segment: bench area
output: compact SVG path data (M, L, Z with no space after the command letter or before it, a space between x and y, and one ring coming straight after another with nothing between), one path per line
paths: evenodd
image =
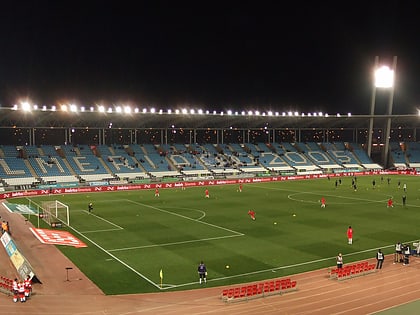
M5 294L10 295L13 293L12 284L13 284L13 280L6 277L0 276L0 292Z
M286 278L284 279L278 279L256 283L256 284L245 285L232 288L224 289L222 293L221 297L223 301L228 302L240 301L258 298L278 294L282 294L286 293L290 291L297 290L297 282L290 279L292 278Z
M360 276L368 274L376 271L376 263L370 263L367 261L363 262L346 265L341 268L333 268L329 270L329 273L330 279L343 280L344 280L358 276Z

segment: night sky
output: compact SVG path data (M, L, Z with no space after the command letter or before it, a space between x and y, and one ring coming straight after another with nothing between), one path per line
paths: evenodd
M415 1L347 1L343 2L295 1L283 5L279 2L249 1L111 1L10 1L0 7L0 105L10 106L25 97L38 104L57 104L61 102L74 102L81 105L102 104L132 104L162 108L192 107L212 110L247 109L282 111L315 111L368 114L372 89L371 73L375 56L391 65L393 55L398 56L394 105L394 113L415 113L420 106L420 19L418 15L420 7Z

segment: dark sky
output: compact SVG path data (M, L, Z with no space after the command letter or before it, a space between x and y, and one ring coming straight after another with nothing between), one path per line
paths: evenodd
M13 105L19 98L26 97L39 104L56 104L61 101L70 101L88 105L100 102L107 104L129 102L140 105L149 104L163 109L184 106L208 109L237 109L284 110L368 113L372 88L371 73L375 56L379 56L381 61L391 63L393 55L398 55L397 78L394 113L415 113L420 104L420 19L418 14L420 7L415 1L292 1L288 3L256 1L166 1L61 1L10 1L0 7L0 103L4 106Z

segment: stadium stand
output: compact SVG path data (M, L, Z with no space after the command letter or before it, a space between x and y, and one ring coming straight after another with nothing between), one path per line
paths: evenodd
M149 144L117 145L93 145L27 146L0 146L1 165L0 178L5 186L28 185L35 183L69 183L120 180L130 181L170 177L202 178L234 176L258 176L266 174L319 174L323 172L338 172L353 167L359 170L368 168L372 169L371 161L363 150L357 146L353 151L346 149L356 144L303 142L297 143L275 143L267 144L259 141L259 143L201 144L167 144L157 145ZM412 160L416 161L419 150L413 144L411 148Z
M420 143L416 142L408 142L410 143L406 143L406 157L410 168L420 169Z

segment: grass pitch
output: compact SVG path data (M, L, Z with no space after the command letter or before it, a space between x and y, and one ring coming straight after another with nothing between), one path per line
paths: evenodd
M357 192L351 186L352 177L342 177L341 185L335 186L335 178L326 179L246 184L240 193L237 185L209 186L210 198L205 198L204 187L182 189L160 189L160 197L154 197L154 190L68 195L57 195L34 198L37 203L56 199L70 206L70 232L87 244L88 248L59 247L81 270L107 294L121 294L198 288L205 285L198 284L197 267L202 259L208 267L207 287L233 284L289 275L315 269L334 266L337 253L342 252L345 263L374 257L379 247L386 254L393 253L395 242L410 243L420 239L420 184L417 177L405 176L384 176L382 181L380 175L357 177ZM353 245L347 245L346 231L350 224L354 229ZM394 198L394 208L387 208L387 199ZM254 222L247 213L254 209L257 218ZM326 208L320 208L320 197L326 198ZM27 200L14 198L11 202L27 204ZM86 210L89 202L93 203L94 209L91 214ZM404 193L408 197L406 206L401 205ZM407 183L407 192L403 191L403 183ZM162 283L160 277L160 269L163 273ZM377 183L373 189L372 180ZM402 186L397 187L398 180Z

